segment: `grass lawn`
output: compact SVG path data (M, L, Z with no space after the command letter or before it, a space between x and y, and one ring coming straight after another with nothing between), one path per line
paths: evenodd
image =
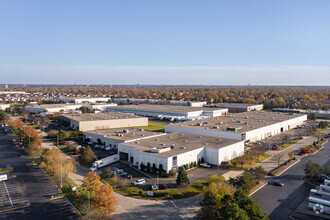
M185 186L181 188L168 189L164 190L157 190L153 191L154 195L153 197L148 196L147 193L149 191L145 191L137 187L135 187L127 183L124 183L124 181L120 181L115 183L114 178L103 178L102 180L107 183L114 187L115 191L123 195L141 199L160 200L165 200L178 199L190 197L200 194L204 192L204 186L208 186L211 182L224 181L224 177L217 175L213 175L213 176L206 178Z
M73 153L75 152L69 151L67 151L67 145L59 145L58 147L61 151L70 156L75 154Z
M0 173L6 173L12 171L12 168L11 167L7 167L5 168L0 168Z
M149 131L153 131L157 132L164 131L165 127L165 124L167 123L161 122L149 121L148 124L148 126L139 126L134 128L147 130Z
M302 140L294 140L294 141L281 145L280 144L279 150L283 150L289 147L294 144L299 142L300 141Z
M269 154L262 154L258 156L259 155L248 155L246 154L244 155L231 160L226 166L225 164L225 168L230 169L236 170L240 170L247 169L265 160L272 156Z

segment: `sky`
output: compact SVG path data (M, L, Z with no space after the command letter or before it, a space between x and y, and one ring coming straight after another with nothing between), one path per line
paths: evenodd
M248 0L129 0L100 0L96 1L86 0L0 0L0 83L55 84L145 84L228 85L330 85L330 0Z

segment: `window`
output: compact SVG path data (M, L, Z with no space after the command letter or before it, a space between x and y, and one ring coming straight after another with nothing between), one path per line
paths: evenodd
M246 140L246 133L242 133L244 134L241 134L241 140Z
M173 156L175 157L172 157L172 166L174 166L172 167L177 166L177 156Z

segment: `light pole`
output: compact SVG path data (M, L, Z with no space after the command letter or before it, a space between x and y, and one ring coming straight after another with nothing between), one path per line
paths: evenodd
M57 133L57 148L59 145L59 135Z

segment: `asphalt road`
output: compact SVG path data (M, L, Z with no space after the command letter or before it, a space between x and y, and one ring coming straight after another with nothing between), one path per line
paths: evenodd
M271 220L285 219L289 219L290 216L294 216L299 217L303 219L321 219L312 216L308 216L296 213L294 211L304 200L309 194L311 188L315 188L308 184L303 180L304 174L304 168L307 161L311 160L318 163L323 166L325 165L330 166L330 143L328 142L323 149L314 155L310 155L305 157L301 159L301 161L289 169L280 176L274 179L278 179L284 183L283 187L272 185L274 184L269 184L254 194L253 193L252 197L266 214L269 216Z
M41 168L28 166L27 165L32 159L22 157L20 156L24 153L15 148L10 141L10 137L4 134L2 127L0 130L0 167L5 167L9 165L14 168L10 175L14 176L13 180L9 178L7 186L11 184L9 183L14 180L24 186L25 193L24 191L25 198L30 202L30 206L23 208L16 209L11 211L0 212L0 219L21 219L28 220L45 219L49 220L56 219L79 219L81 218L69 201L63 197L55 199L50 199L50 196L58 194L58 188L45 172Z

